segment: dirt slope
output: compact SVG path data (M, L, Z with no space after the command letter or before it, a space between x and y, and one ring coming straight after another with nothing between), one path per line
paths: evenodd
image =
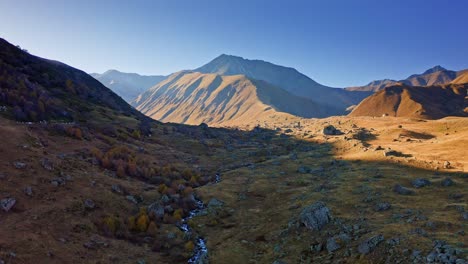
M284 90L262 81L252 80L242 75L235 75L223 76L215 74L204 74L197 72L179 72L171 76L140 96L134 103L135 107L148 116L163 122L174 122L188 124L195 124L206 123L212 125L231 125L247 123L251 123L256 120L262 120L274 115L286 116L290 114L307 117L320 117L329 113L310 100L293 95Z
M391 86L370 96L362 101L348 116L379 116L386 115L398 117L409 117L431 119L436 119L453 115L465 115L463 110L466 106L466 102L465 97L467 93L467 86L457 86L449 85L445 86L417 87L403 86Z

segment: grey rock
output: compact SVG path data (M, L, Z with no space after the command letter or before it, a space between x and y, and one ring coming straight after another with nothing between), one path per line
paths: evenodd
M358 246L358 252L362 254L368 254L374 250L378 245L380 243L384 240L384 236L382 235L378 235L368 239L362 243Z
M27 186L24 190L24 192L26 195L32 197L30 196L34 196L33 195L32 187L31 186Z
M42 159L41 160L41 166L45 169L51 171L53 170L53 164L49 159L45 158L44 158Z
M327 239L326 247L328 252L330 253L335 251L339 249L340 249L341 246L339 245L334 237Z
M387 202L383 202L376 204L376 205L374 209L376 211L385 211L391 209L391 204Z
M89 199L85 199L84 201L84 205L86 209L94 209L96 206L93 200Z
M329 208L323 202L319 201L303 209L299 217L301 223L305 225L308 229L315 230L321 230L324 226L330 222L332 218L330 212Z
M115 184L111 186L111 188L112 192L120 194L123 194L123 189L121 185Z
M466 221L468 220L468 212L463 212L462 215L462 219Z
M304 174L312 172L311 171L311 169L309 167L305 166L300 166L297 170L297 172Z
M409 189L398 184L394 186L393 191L399 194L404 195L411 195L415 193L413 190Z
M344 133L334 127L333 125L329 125L325 127L324 126L322 133L325 135L341 135Z
M165 203L169 203L170 202L170 198L166 195L163 195L161 198L161 202Z
M131 195L127 195L126 198L127 200L135 204L138 204L139 202L135 196Z
M26 163L21 162L17 161L13 163L13 164L16 169L22 169L26 168L27 164L26 166Z
M416 188L420 188L431 185L431 182L428 180L423 178L420 178L416 179L412 181L412 185Z
M207 207L209 208L218 207L222 207L224 204L224 202L215 198L212 198L208 203Z
M60 177L56 178L55 178L51 180L51 184L56 187L65 185L66 183L65 179L64 179Z
M164 217L164 206L157 202L155 202L147 207L148 214L160 219Z
M6 198L1 200L0 201L0 205L1 209L5 211L6 212L10 211L15 205L16 203L16 199L14 198Z
M455 183L452 179L447 177L448 178L446 178L441 182L441 186L446 187L453 186Z

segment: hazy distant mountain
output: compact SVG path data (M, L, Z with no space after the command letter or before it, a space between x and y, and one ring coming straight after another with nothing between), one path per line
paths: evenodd
M311 99L316 102L323 105L329 105L344 110L351 105L356 104L368 95L367 93L356 93L337 88L328 87L320 84L293 68L281 66L260 60L249 60L241 57L223 54L201 67L193 71L204 73L215 73L221 75L236 75L241 74L257 80L262 80L281 88L295 95L305 97Z
M468 106L466 99L468 84L462 85L455 85L431 86L424 87L404 85L396 85L387 87L375 93L362 101L349 115L352 116L380 116L385 115L399 117L407 117L431 119L435 119L442 118L446 116L465 116L468 114L463 110Z
M166 76L159 75L147 76L141 75L134 73L126 73L115 70L108 70L102 74L94 73L90 75L98 80L107 87L112 90L128 102L132 101L140 94L158 83L163 80Z
M345 88L346 90L351 91L378 91L382 89L399 83L412 86L429 86L447 84L455 80L463 71L454 71L448 70L439 65L427 70L421 74L414 74L403 80L398 81L389 79L373 81L368 84L364 86L350 87Z
M286 113L307 117L320 117L327 116L330 109L326 109L310 100L302 97L296 96L280 88L259 80L253 80L243 75L231 75L207 74L189 71L182 71L171 75L166 79L138 97L134 104L138 110L151 117L160 121L193 124L207 123L211 125L230 125L250 123L272 115L280 115Z

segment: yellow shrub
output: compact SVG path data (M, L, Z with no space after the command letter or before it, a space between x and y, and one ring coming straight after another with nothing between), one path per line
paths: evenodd
M149 217L145 214L141 214L138 218L136 222L136 230L140 232L145 232L147 229L150 221Z
M120 224L117 218L112 216L109 216L104 218L103 223L105 227L111 234L115 234L115 233L119 227Z
M192 241L188 241L185 245L185 247L186 251L191 252L193 252L195 247L194 243Z

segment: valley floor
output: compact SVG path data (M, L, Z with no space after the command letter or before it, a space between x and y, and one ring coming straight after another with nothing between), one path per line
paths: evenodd
M249 131L214 129L218 134L185 140L171 128L168 133L160 124L155 129L154 136L145 142L133 142L132 148L144 147L143 157L147 160L189 164L193 167L202 167L205 174L221 173L221 182L196 188L196 194L208 205L205 212L189 221L190 226L207 241L210 263L421 263L433 258L466 259L468 247L466 236L468 216L468 118L447 118L433 121L396 118L359 118L335 117L324 119L289 118L279 123L271 122ZM109 215L125 218L162 197L156 185L129 177L119 177L95 165L85 150L104 143L96 139L89 141L58 137L35 126L27 126L0 118L0 136L5 139L1 146L0 199L13 196L17 202L9 212L0 211L0 259L8 263L137 263L184 263L193 249L187 244L189 240L174 225L160 224L154 237L131 240L107 236L98 230L99 221ZM331 220L318 231L305 228L300 217L302 211L319 201L323 202L330 211ZM142 199L136 206L129 197L115 192L113 185L122 185L130 196L138 194ZM344 133L340 135L323 135L322 129L330 124ZM165 238L167 250L154 250L153 242ZM408 193L401 192L395 185L401 185ZM28 194L27 187L32 187L32 195ZM197 129L185 134L191 135L202 128ZM230 140L226 136L236 133Z

